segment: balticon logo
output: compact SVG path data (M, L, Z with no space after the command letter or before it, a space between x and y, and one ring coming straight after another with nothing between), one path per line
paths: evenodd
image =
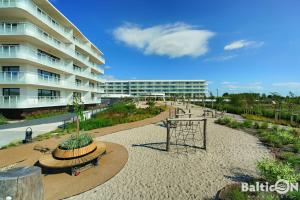
M242 183L241 188L242 192L276 192L279 194L285 194L290 191L298 191L299 189L299 184L297 183L290 183L286 180L282 179L280 179L273 185L269 184L268 182L264 183L257 182L254 184Z

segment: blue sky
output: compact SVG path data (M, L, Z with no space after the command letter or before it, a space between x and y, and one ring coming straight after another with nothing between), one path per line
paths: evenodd
M106 60L105 71L107 78L124 79L204 79L209 81L209 90L215 93L218 87L220 93L227 92L279 92L284 95L292 91L300 96L300 0L254 0L250 1L238 0L188 0L184 1L176 0L125 0L52 0L51 2L68 18L97 46L104 52Z

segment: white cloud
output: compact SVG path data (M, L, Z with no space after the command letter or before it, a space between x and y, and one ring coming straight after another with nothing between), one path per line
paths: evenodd
M256 82L245 84L241 84L237 82L230 82L226 81L221 83L223 86L225 88L231 91L242 91L246 92L250 90L262 90L263 88L260 82Z
M300 82L284 82L280 83L273 83L272 86L278 87L282 87L296 89L300 89Z
M217 56L209 58L204 59L205 62L216 61L225 61L230 60L238 56L236 55L220 55L222 56Z
M160 25L144 28L139 27L139 26L128 23L115 29L113 33L115 38L120 41L130 46L141 50L144 54L149 55L153 54L154 55L167 56L171 58L174 58L186 56L197 57L203 55L208 52L208 40L216 34L208 30L204 30L198 29L190 25L183 23L179 23Z
M224 50L232 50L244 48L248 47L251 48L249 47L256 48L261 47L264 43L265 42L257 41L241 40L237 40L239 41L234 41L224 47Z

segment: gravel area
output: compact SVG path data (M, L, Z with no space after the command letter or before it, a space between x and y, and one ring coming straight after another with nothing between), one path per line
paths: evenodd
M129 153L129 158L128 162L121 172L107 182L89 191L73 197L69 199L92 199L113 200L128 199L132 200L149 199L210 199L214 197L219 189L232 182L245 180L249 176L256 176L256 162L265 157L272 157L268 149L262 145L257 138L241 131L232 129L215 124L213 119L208 119L208 132L207 151L201 150L187 154L180 154L176 153L175 147L171 146L172 151L168 152L164 151L166 138L166 128L159 123L122 131L112 134L103 136L97 139L110 142L118 143L126 147ZM192 113L200 115L202 111L200 108L192 107Z

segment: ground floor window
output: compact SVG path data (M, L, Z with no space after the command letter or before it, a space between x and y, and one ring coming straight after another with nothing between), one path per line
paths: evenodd
M60 91L53 90L39 89L38 90L38 96L39 98L50 97L50 98L53 97L53 98L56 97L60 97Z
M20 88L3 88L3 96L20 96Z

